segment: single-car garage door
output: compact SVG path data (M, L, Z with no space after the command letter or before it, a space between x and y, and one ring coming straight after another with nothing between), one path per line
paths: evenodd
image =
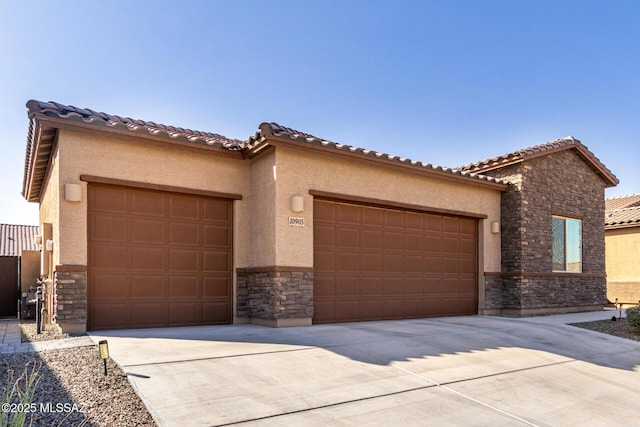
M232 200L90 183L88 190L88 326L89 330L216 324L230 323L232 319Z
M400 210L315 199L314 207L314 323L338 322L476 314L478 303L477 270L477 219L455 216Z

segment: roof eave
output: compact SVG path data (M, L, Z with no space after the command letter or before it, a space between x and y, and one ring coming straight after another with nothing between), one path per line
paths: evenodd
M261 146L260 151L266 145L285 147L297 150L313 151L376 163L378 165L383 165L387 167L421 174L447 181L462 183L470 185L502 191L508 191L509 185L505 183L486 181L476 177L447 172L443 170L433 169L423 167L421 162L410 162L404 159L401 159L396 156L386 156L381 153L368 152L368 150L364 150L367 154L358 152L351 146L341 145L342 148L330 148L325 146L320 143L309 142L303 143L298 140L290 138L286 136L272 135L266 135L254 146Z

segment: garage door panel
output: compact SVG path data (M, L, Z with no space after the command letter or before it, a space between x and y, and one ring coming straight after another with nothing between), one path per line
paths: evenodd
M360 302L357 300L338 300L335 304L335 316L339 319L346 321L358 320L360 316L359 309Z
M195 223L171 222L169 225L169 245L200 246L200 230L199 224Z
M203 288L202 295L204 298L215 297L222 297L227 299L231 297L231 291L232 287L230 278L227 275L218 277L208 276L203 278Z
M173 218L180 218L189 219L193 221L198 221L200 218L200 200L192 197L174 195L168 198L169 206L169 215Z
M331 319L334 321L338 321L333 319L336 319L335 304L334 300L326 301L316 298L314 298L314 318L325 319Z
M207 324L224 324L229 323L229 319L232 313L231 308L231 303L227 301L222 301L218 302L206 302L202 304L202 323Z
M132 327L153 327L168 324L167 308L167 304L165 302L151 303L139 303L134 300L131 304L131 311L130 315Z
M169 303L168 310L169 323L176 326L183 325L195 325L199 323L202 315L202 309L201 305L194 301L195 302L189 302Z
M184 273L189 272L194 273L199 272L199 267L200 251L188 249L169 249L169 268L171 272L182 272ZM210 255L208 252L206 255Z
M363 293L369 296L381 296L383 293L382 288L383 290L383 280L381 276L365 276L361 278Z
M347 249L360 249L360 234L359 229L341 227L338 231L338 241L339 247Z
M345 297L352 296L359 297L361 293L360 285L360 281L358 277L341 277L337 279L337 295Z
M370 254L364 253L361 257L361 261L362 271L371 273L378 272L383 272L383 259L382 255L378 253Z
M102 214L96 214L93 221L90 232L95 241L112 242L118 242L122 243L126 242L127 231L126 228L126 222L124 218L114 217L112 215Z
M349 273L356 273L360 271L360 255L356 252L349 253L340 253L340 257L338 261L339 271Z
M367 227L375 229L381 228L384 224L384 210L378 209L369 209L367 210L361 210L361 214L362 222L363 227Z
M384 249L387 251L399 250L402 251L403 249L404 238L404 234L400 232L385 231L384 236Z
M90 257L90 260L95 268L100 269L114 269L118 270L127 268L127 258L126 253L127 245L101 244L95 246Z
M219 221L224 223L228 223L232 221L232 213L231 204L228 200L212 199L201 199L203 204L204 211L203 212L203 220L208 221Z
M315 222L314 227L315 232L314 235L314 246L321 247L329 247L333 248L336 244L335 237L335 227L331 226L327 226L323 224Z
M226 272L230 271L231 267L231 251L203 251L203 272Z
M209 247L216 246L226 248L231 247L232 242L232 238L231 231L228 226L218 225L202 225L204 240L203 245Z
M172 298L198 298L200 295L198 291L198 277L194 276L170 276L168 283L168 296Z
M127 282L127 276L120 274L100 273L102 274L89 274L89 281L94 285L89 288L89 297L106 298L110 297L113 298L126 298L128 294L127 290L129 286Z
M164 254L164 249L161 247L133 246L130 251L131 255L131 267L135 270L142 270L153 271L162 270L166 262Z
M158 275L131 275L131 298L163 298L164 292L163 286L165 277Z
M316 200L314 207L314 323L438 316L477 313L477 220L438 214L429 214L353 204ZM356 250L356 238L361 243ZM339 241L333 241L337 234Z
M131 240L133 243L152 244L162 244L165 240L165 228L164 230L165 223L162 221L150 219L134 219L130 221L131 230L130 235L132 236Z
M123 192L116 188L107 188L105 187L100 190L100 195L89 193L88 198L92 206L92 210L95 212L103 211L113 213L127 214L127 206L126 193Z
M113 303L101 302L94 304L90 304L88 308L90 309L94 323L100 325L109 325L110 328L117 329L121 329L127 327L129 323L127 303Z
M405 222L405 230L410 231L417 231L422 232L424 228L423 220L425 215L417 213L408 212L404 214Z
M384 273L399 273L403 272L403 255L387 254L384 257Z
M88 309L88 329L104 329L230 323L232 318L232 273L232 202L228 200L98 184L89 184L88 228L89 238ZM112 209L103 200L117 201Z
M360 225L360 210L356 207L349 205L340 204L337 205L338 211L338 222L341 224L355 224Z
M138 215L161 217L165 217L165 202L166 198L164 194L159 192L141 191L130 191L128 194L131 199L131 203L128 204L129 208L128 213Z
M360 312L361 320L372 320L381 319L383 316L383 305L382 300L365 300L361 301L360 308Z
M327 296L330 297L334 297L336 293L335 278L332 276L328 276L324 275L323 277L317 278L314 277L314 297L319 298Z

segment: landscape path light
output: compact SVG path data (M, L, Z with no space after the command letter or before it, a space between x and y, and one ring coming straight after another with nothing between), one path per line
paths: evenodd
M106 377L107 373L107 360L109 357L108 343L107 340L102 340L100 341L99 342L99 350L100 356L103 361L104 365L104 374Z

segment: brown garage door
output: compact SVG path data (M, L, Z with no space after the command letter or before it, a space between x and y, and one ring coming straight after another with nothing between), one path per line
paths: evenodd
M477 273L477 219L366 206L330 201L314 200L314 323L337 322L476 314L478 302Z
M231 269L232 263L232 204L230 200L89 183L88 198L88 256L88 328L92 330L231 323L232 316Z

